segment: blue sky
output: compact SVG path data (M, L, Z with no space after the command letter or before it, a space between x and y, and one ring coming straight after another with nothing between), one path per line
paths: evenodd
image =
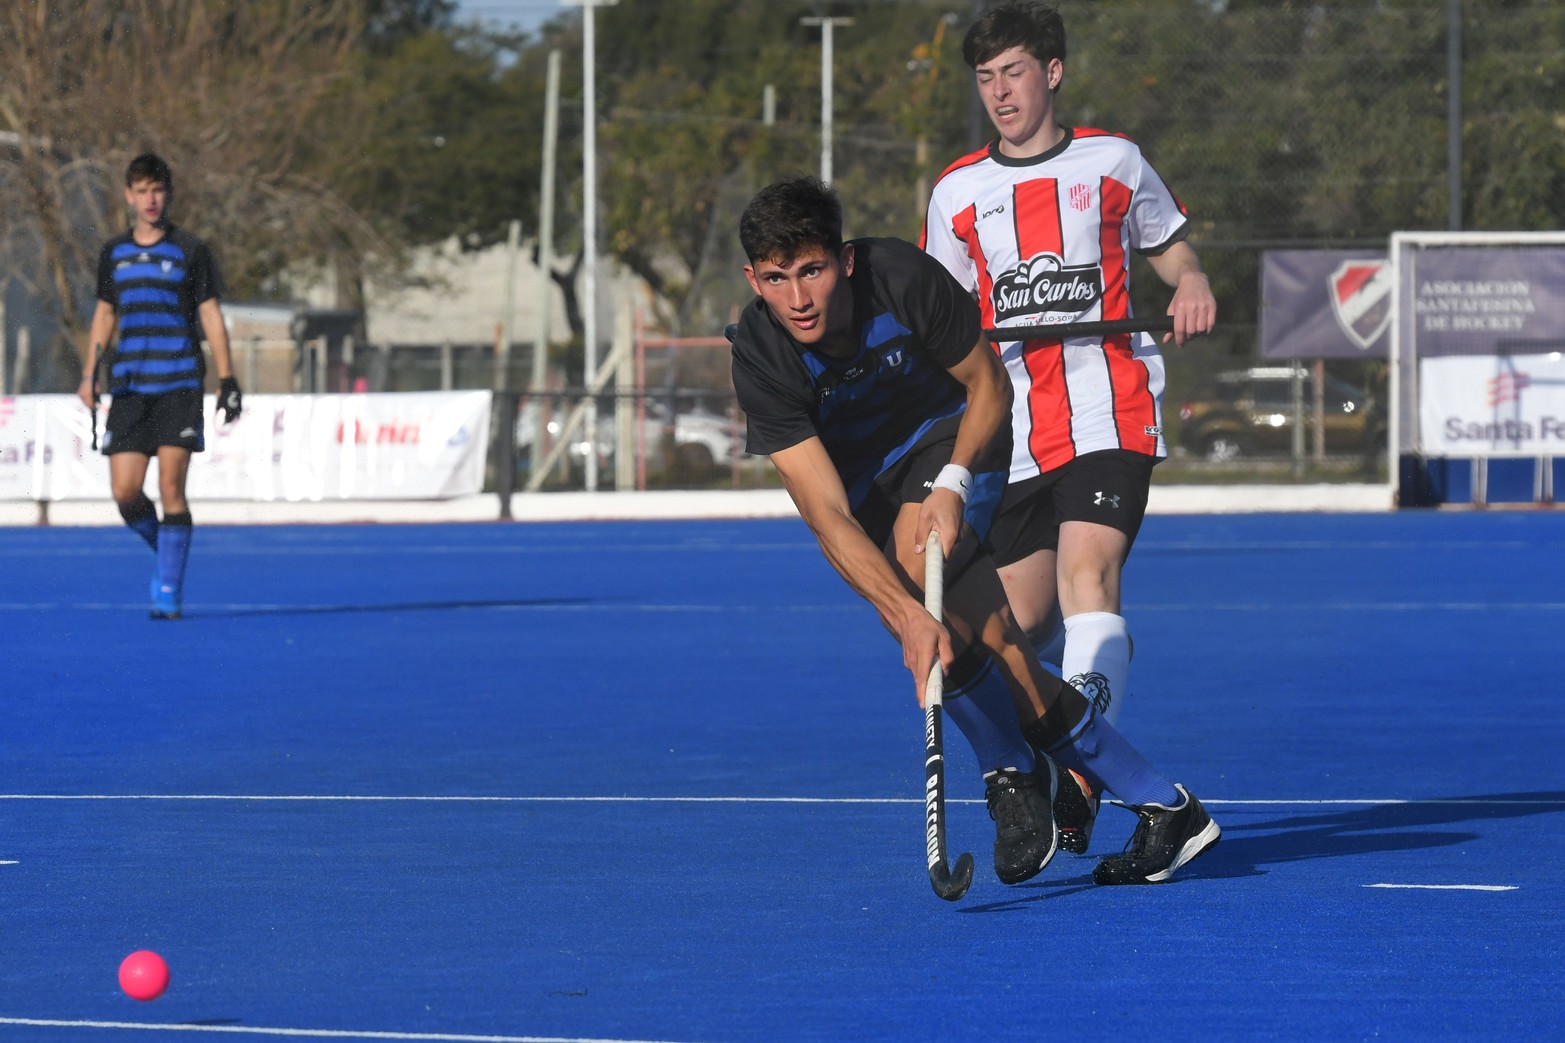
M478 21L486 23L496 23L506 28L533 30L547 20L568 9L568 5L556 0L457 0L456 7L458 21Z

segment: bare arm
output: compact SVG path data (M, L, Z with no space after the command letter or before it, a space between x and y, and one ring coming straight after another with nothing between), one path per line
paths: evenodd
M117 322L113 307L106 301L98 300L90 325L82 379L77 393L88 409L96 409L97 388L93 386L98 356L105 350L114 332Z
M875 607L882 621L902 645L905 664L912 673L922 702L923 686L936 659L948 667L954 656L945 626L930 615L919 599L911 595L890 563L853 518L841 481L818 437L813 437L770 456L801 516L815 536L827 560L851 588Z
M999 359L982 335L965 358L948 372L967 389L967 408L959 425L951 463L970 470L1010 421L1013 395L1009 380ZM925 535L933 528L940 533L942 546L948 557L961 533L964 502L955 492L936 487L921 505L914 550L922 554Z
M217 376L220 381L233 375L228 335L218 299L214 297L202 302L197 308L204 336L211 349Z
M1175 290L1166 314L1174 318L1174 331L1163 336L1163 344L1172 339L1181 346L1193 337L1211 332L1216 320L1216 303L1207 278L1194 250L1188 243L1181 241L1172 244L1158 254L1148 255L1148 261L1161 279Z

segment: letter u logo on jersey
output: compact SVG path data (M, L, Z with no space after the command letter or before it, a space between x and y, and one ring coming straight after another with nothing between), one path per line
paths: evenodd
M904 353L902 348L897 348L887 352L884 356L884 364L887 368L896 369L902 366L904 359Z

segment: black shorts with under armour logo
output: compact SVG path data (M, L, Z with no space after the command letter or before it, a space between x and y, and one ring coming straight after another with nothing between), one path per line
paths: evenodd
M1160 458L1126 450L1113 449L1087 453L1058 468L1008 486L988 538L997 566L1012 564L1039 550L1057 550L1060 525L1066 521L1083 521L1101 524L1125 533L1133 546L1146 512L1152 471Z
M122 393L113 396L101 441L102 451L106 456L122 452L134 452L154 457L161 446L172 446L198 452L204 451L204 397L201 389L184 389L157 395Z

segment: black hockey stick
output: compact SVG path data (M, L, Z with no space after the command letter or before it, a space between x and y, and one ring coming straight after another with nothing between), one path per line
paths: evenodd
M98 451L98 417L97 413L98 399L98 382L105 352L101 350L96 352L90 378L91 383L90 388L92 399L92 404L90 408L91 424L91 447L93 451Z
M926 845L927 865L932 886L937 896L948 901L958 901L968 890L973 878L974 860L970 853L960 853L953 870L947 866L946 821L944 786L942 721L943 670L937 659L930 673L925 692ZM925 607L938 621L943 621L943 549L937 532L931 531L925 545Z
M1013 341L1025 339L1055 339L1132 332L1171 332L1173 328L1173 317L1167 315L1142 318L1100 320L1053 324L1022 325L984 330L984 334L992 341Z

